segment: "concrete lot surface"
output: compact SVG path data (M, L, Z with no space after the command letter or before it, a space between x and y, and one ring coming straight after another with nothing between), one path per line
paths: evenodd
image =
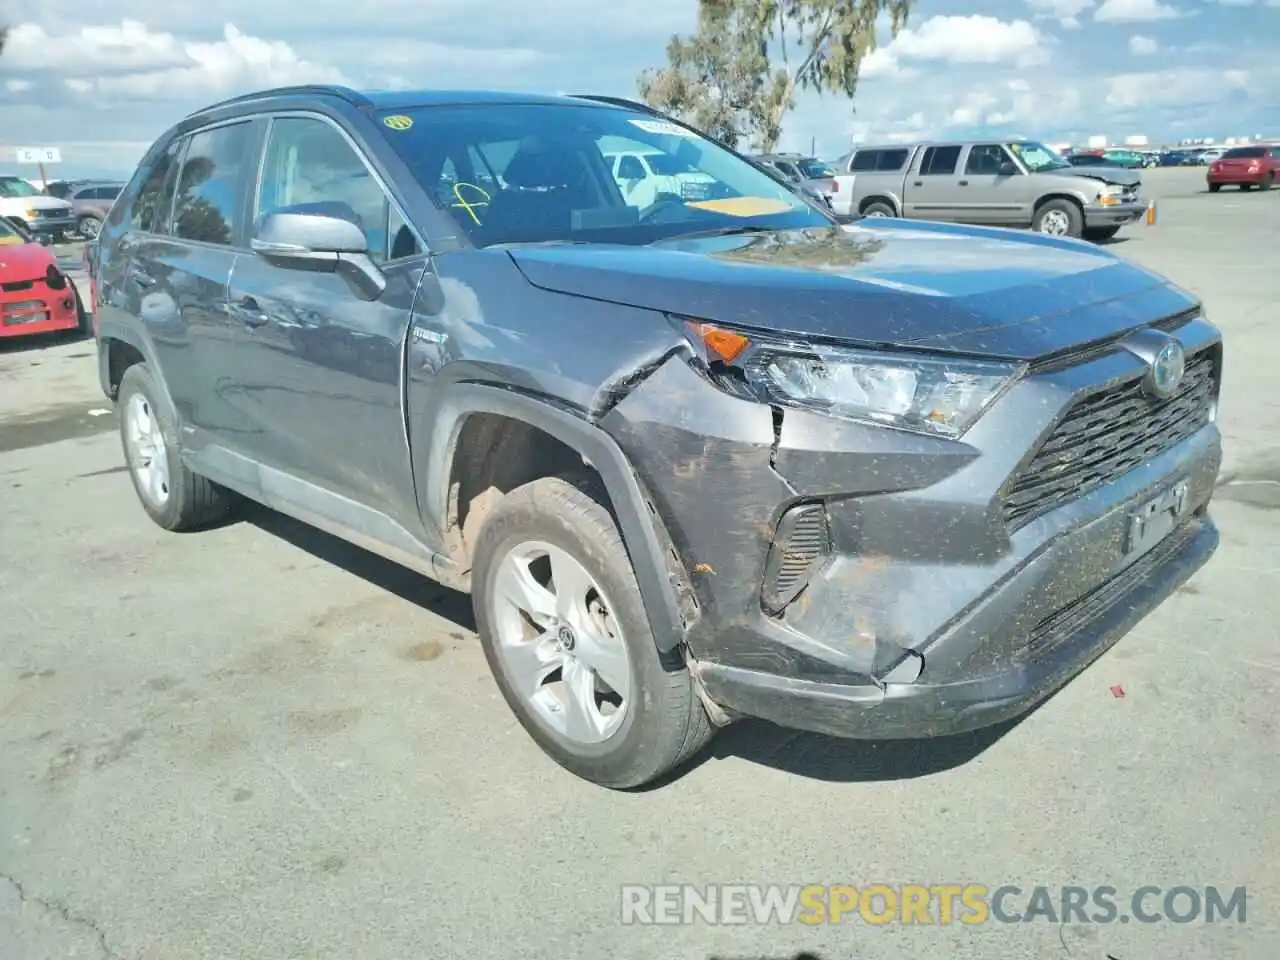
M96 387L92 344L69 342L0 347L0 905L0 960L127 958L131 960L343 960L788 957L806 948L826 960L845 958L1275 959L1280 951L1280 473L1280 356L1276 331L1280 192L1207 195L1201 170L1161 170L1144 175L1159 203L1157 226L1129 228L1113 249L1199 293L1226 336L1229 366L1220 421L1230 447L1215 509L1223 546L1206 570L1059 695L1014 727L936 743L857 745L745 723L724 733L698 765L662 788L627 796L594 788L563 773L534 747L500 700L472 630L468 600L264 510L214 532L172 536L153 526L136 503L109 412ZM665 883L1004 884L1117 888L1122 907L1139 886L1247 888L1246 922L900 924L622 926L620 885Z

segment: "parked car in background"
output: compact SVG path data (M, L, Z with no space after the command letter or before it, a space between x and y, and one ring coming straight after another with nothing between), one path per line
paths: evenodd
M782 174L789 182L801 184L810 195L820 200L828 207L832 207L832 195L836 189L835 171L829 166L818 159L797 154L758 154L751 158L757 162L772 168Z
M1071 166L1112 167L1124 170L1125 165L1101 155L1092 153L1078 153L1069 155L1064 158Z
M70 190L65 198L71 203L76 220L76 232L82 237L91 238L96 236L112 205L125 184L117 182L96 182L90 181L81 184Z
M1209 165L1218 160L1226 153L1229 148L1225 147L1211 147L1199 151L1197 158L1199 165Z
M1101 240L1114 236L1122 226L1142 218L1147 208L1140 196L1141 178L1136 171L1110 166L1073 166L1051 149L1031 140L1002 141L940 142L860 147L842 163L833 210L838 214L855 213L873 217L897 217L1009 227L1027 227L1049 234Z
M1253 145L1228 149L1218 160L1211 163L1205 176L1209 192L1218 192L1223 186L1232 185L1237 186L1242 190L1249 190L1256 187L1262 190L1269 190L1280 175L1280 145Z
M1126 168L1133 169L1142 168L1147 165L1146 156L1134 150L1117 148L1109 148L1101 151L1100 155L1102 159Z
M225 518L242 496L319 526L471 595L480 644L507 705L544 752L577 775L616 789L646 785L693 757L719 727L745 717L847 737L896 741L968 731L1021 716L1065 685L1176 591L1215 552L1219 536L1208 509L1222 457L1215 412L1222 374L1222 338L1191 294L1120 257L1082 243L946 224L866 220L844 226L752 163L657 112L583 98L417 91L370 93L314 85L251 94L191 113L153 144L104 226L90 264L98 290L97 352L101 388L120 410L122 453L144 514L165 530L192 529ZM602 142L628 137L713 177L713 199L632 206L614 189ZM496 147L501 188L476 215L438 201L444 167L463 183ZM939 146L920 173L944 180L950 146ZM467 737L466 717L421 737ZM1001 143L953 149L997 161ZM1025 170L1039 162L1028 143L1013 159ZM1051 177L1090 192L1102 183Z
M660 196L669 196L687 200L707 199L709 186L714 182L712 178L670 155L645 148L642 144L618 138L604 145L604 155L610 165L613 178L629 203L641 208L650 205Z
M80 178L82 179L58 180L50 181L44 185L42 192L49 196L64 200L69 200L70 194L82 185L97 182L91 179Z
M76 220L71 203L44 194L26 180L17 177L0 176L0 216L25 230L43 242L51 242L63 239L75 232Z
M74 284L59 267L53 254L41 244L24 235L6 220L0 219L0 339L79 329L87 334L92 333L90 319L84 311Z

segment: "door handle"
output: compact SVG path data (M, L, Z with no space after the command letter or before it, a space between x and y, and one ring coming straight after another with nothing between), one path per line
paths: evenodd
M965 186L969 185L969 181L965 180L961 180L957 182L959 186Z
M254 297L247 296L240 299L233 307L233 311L247 327L258 328L268 323L270 318L262 309Z
M918 180L913 182L913 186L919 187L924 185L922 180Z

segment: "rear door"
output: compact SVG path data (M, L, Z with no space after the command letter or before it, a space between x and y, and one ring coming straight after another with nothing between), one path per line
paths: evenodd
M963 208L959 196L963 188L959 186L961 145L936 145L923 148L908 174L903 199L905 215L909 218L949 222L955 220Z

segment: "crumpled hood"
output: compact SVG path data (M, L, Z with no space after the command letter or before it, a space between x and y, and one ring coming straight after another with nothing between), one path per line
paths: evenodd
M57 198L44 195L35 195L37 196L13 197L5 198L9 203L31 209L54 210L70 214L73 209L71 204Z
M1048 171L1046 175L1054 176L1059 175L1082 177L1122 186L1127 186L1141 183L1141 175L1140 170L1100 165L1098 166L1079 166Z
M1089 244L1000 230L878 219L843 227L746 235L678 239L650 246L572 245L509 249L509 253L528 281L539 288L701 319L765 329L799 338L816 338L874 345L919 346L939 350L1030 360L1118 334L1195 306L1195 299L1154 274Z

